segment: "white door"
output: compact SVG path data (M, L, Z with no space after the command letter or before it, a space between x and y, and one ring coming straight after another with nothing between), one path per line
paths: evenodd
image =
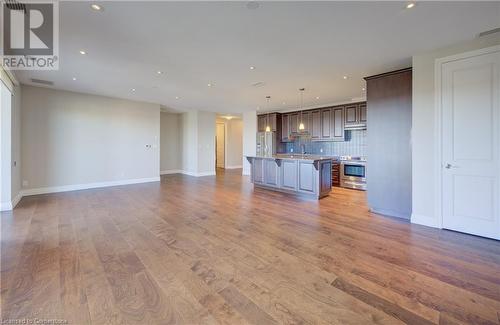
M499 81L500 67L500 51L467 57L444 63L441 67L442 143L442 196L443 228L493 238L500 239L499 204L499 175L500 171L499 156L499 113L500 85Z
M216 167L219 168L225 168L225 125L222 123L217 123L216 126L216 163L217 161Z

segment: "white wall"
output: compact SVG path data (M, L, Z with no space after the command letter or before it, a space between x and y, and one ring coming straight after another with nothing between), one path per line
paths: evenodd
M198 174L203 175L215 175L215 146L216 124L216 113L200 111L198 113Z
M226 123L227 127L226 146L226 168L242 168L243 146L243 121L240 119L235 119L233 118Z
M182 114L181 122L182 164L182 172L189 175L196 176L200 176L215 175L215 123L216 117L215 113L199 111L190 111Z
M196 111L188 111L190 112L183 113L181 118L182 122L181 126L182 160L182 168L183 172L193 175L197 175L198 165L198 120L198 115Z
M12 96L12 110L11 119L12 117L11 126L11 141L12 145L11 150L12 165L11 176L11 191L12 195L13 205L17 204L18 200L20 200L21 184L21 99L22 93L21 86L14 86Z
M243 113L243 156L252 155L256 155L256 142L257 122L257 118L256 111L252 111ZM244 156L242 159L243 163L243 175L250 175L250 165Z
M104 182L121 183L154 180L158 180L159 172L160 109L159 105L78 93L27 86L22 86L21 138L22 158L22 179L28 182L27 188L36 190L26 191L27 194L63 189L83 187L87 184L94 185Z
M242 168L243 146L243 120L239 118L233 118L229 120L222 118L217 118L217 123L223 123L225 126L226 135L225 133L225 168L230 169Z
M11 157L12 153L11 148L11 127L12 129L11 120L11 92L4 83L0 79L0 211L12 209L11 180L12 175L11 170L12 162Z
M179 172L182 168L182 138L181 133L182 115L174 113L161 112L160 117L160 173L166 173Z
M436 160L435 153L435 97L434 68L436 59L452 55L500 44L500 37L497 33L491 35L427 53L413 56L413 85L412 120L412 203L413 209L411 222L438 227L438 217L434 208L437 195L434 188L435 181L434 166Z

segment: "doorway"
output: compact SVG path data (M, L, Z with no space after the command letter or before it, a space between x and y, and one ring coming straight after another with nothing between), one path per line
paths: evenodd
M491 238L500 239L500 161L499 157L500 145L500 47L497 46L442 59L436 61L438 110L441 114L440 130L441 138L439 172L441 185L437 188L440 195L440 209L443 228Z
M216 125L216 167L219 168L225 168L225 134L226 136L225 127L225 123L221 123L217 122Z

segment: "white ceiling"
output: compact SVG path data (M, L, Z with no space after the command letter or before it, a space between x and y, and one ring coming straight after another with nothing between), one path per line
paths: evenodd
M363 77L410 66L412 55L473 38L480 32L500 27L500 2L420 2L412 9L405 9L405 2L259 2L259 9L247 9L247 2L99 2L105 11L97 12L90 9L90 2L60 2L60 71L28 71L15 73L22 83L30 84L30 77L53 81L55 88L151 102L176 110L198 109L226 113L239 113L249 110L283 110L296 108L299 102L298 88L305 87L304 106L316 106L364 98ZM266 104L265 95L272 96L270 104ZM262 81L264 86L256 87L251 85ZM87 51L87 55L78 54L80 49Z

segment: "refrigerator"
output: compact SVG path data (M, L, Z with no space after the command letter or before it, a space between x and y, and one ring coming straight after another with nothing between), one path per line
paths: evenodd
M276 137L275 132L257 132L256 139L256 155L259 156L271 156L276 154Z

